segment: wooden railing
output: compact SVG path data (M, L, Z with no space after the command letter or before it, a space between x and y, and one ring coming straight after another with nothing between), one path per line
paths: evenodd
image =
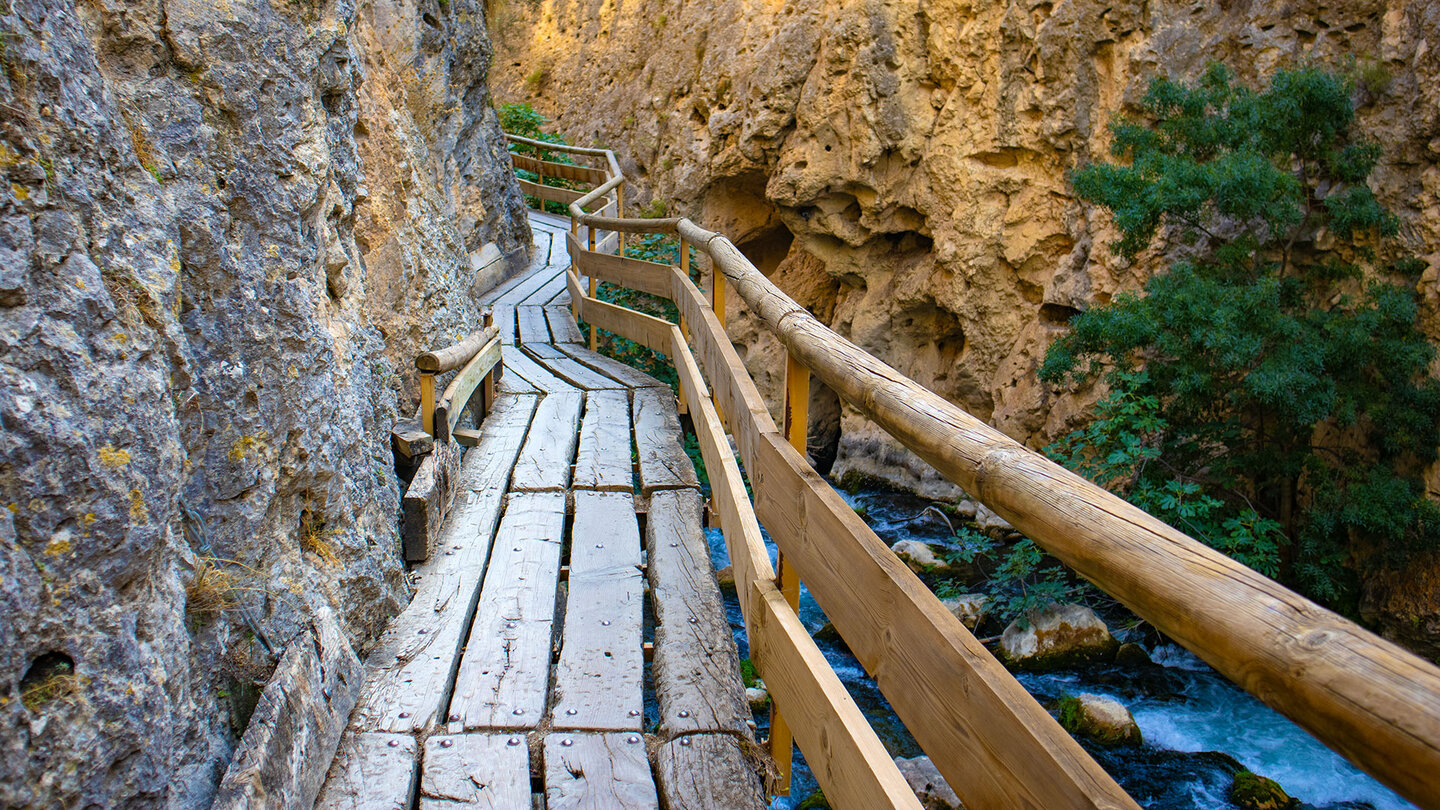
M441 442L454 438L462 444L473 446L477 437L472 432L458 429L457 425L477 391L482 396L474 424L479 425L479 417L489 411L494 399L494 383L501 370L501 342L490 312L486 310L482 328L453 345L419 355L415 362L420 378L421 405L420 418L423 431ZM435 375L459 369L437 402L436 396Z
M919 743L968 806L1051 808L1136 806L806 462L803 452L807 379L811 373L861 412L1071 568L1367 772L1424 807L1440 808L1440 669L1222 555L1005 436L829 330L766 279L729 240L686 219L623 219L584 210L612 192L617 213L624 179L609 151L546 145L548 149L604 157L607 179L568 205L572 217L570 291L575 316L671 357L691 412L731 558L754 662L781 713L772 722L772 754L788 777L791 731L830 801L841 807L915 807L913 794L800 623L795 608L800 578ZM727 286L787 348L785 420L778 430L723 328ZM682 268L642 262L597 251L597 232L674 234L681 239ZM679 326L597 299L598 280L670 298L680 310ZM689 279L687 245L695 246L712 264L710 299ZM762 521L780 550L778 571L771 566L759 533ZM726 432L731 435L755 492L753 507Z

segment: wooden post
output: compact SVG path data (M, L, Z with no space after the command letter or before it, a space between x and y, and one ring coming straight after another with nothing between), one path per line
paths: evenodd
M616 215L617 219L623 219L625 216L623 198L623 186L620 186L615 189L616 195L617 211ZM625 256L626 237L626 233L622 231L618 232L617 245L617 255L621 256Z
M587 226L587 242L589 251L594 253L596 246L596 235L594 226ZM598 281L596 276L592 273L589 279L589 297L593 299L597 297L598 291ZM597 336L596 327L592 322L590 326L589 343L589 347L592 352L597 350Z
M423 429L433 437L435 433L434 417L435 401L434 374L422 372L420 376L421 404L421 416Z
M722 329L726 324L725 301L725 277L718 266L713 261L711 265L712 285L712 295L711 306ZM725 411L718 399L718 395L712 394L717 413L723 426L729 427ZM688 252L685 241L681 240L683 254L688 260Z
M485 376L481 388L481 400L479 412L476 419L475 428L480 429L480 419L489 414L493 408L495 397L496 368L492 368ZM483 312L482 319L483 328L488 329L493 326L493 310L487 307Z
M804 457L806 448L808 425L809 370L787 351L783 416L783 432L786 440ZM789 795L790 790L793 748L793 735L776 705L772 701L770 751L780 774L777 791L778 795ZM793 565L788 564L784 554L780 552L777 556L777 577L779 589L792 609L798 610L800 579Z

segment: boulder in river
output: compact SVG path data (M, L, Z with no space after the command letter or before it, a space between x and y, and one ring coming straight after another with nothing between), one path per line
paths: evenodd
M1118 644L1103 621L1089 607L1069 603L1031 612L1027 616L1013 622L1004 630L996 654L1009 668L1035 670L1050 669L1084 663L1113 660Z
M767 709L769 705L769 698L768 691L764 688L763 683L757 683L756 686L746 687L745 692L747 702L752 712L761 712Z
M896 757L894 761L901 774L915 793L925 810L962 810L963 806L958 796L945 780L929 757L923 755L912 758Z
M983 504L978 504L975 516L975 523L981 532L997 539L1003 538L1015 530L1010 523Z
M1273 780L1246 770L1240 770L1235 774L1229 797L1241 810L1289 810L1300 807L1300 802L1289 796L1279 784Z
M926 572L941 573L948 573L951 567L948 563L937 555L931 545L922 541L909 539L896 542L890 549L917 574Z
M982 594L962 594L955 596L940 599L941 603L969 629L973 632L984 615L988 597Z
M1115 699L1090 693L1080 693L1060 700L1060 724L1070 733L1087 738L1106 746L1137 745L1142 742L1141 732L1129 710Z

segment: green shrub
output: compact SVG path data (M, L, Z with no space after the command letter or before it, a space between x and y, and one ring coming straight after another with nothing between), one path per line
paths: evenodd
M1260 571L1342 608L1354 597L1357 560L1396 565L1417 549L1440 547L1440 507L1425 497L1420 476L1440 445L1440 382L1427 375L1436 351L1418 330L1413 259L1386 263L1379 259L1398 225L1365 184L1381 149L1355 132L1351 84L1317 67L1278 72L1264 92L1242 88L1217 64L1192 86L1156 79L1143 100L1149 123L1123 121L1112 126L1114 163L1092 163L1071 174L1076 194L1109 210L1121 236L1114 249L1132 260L1156 242L1181 258L1146 282L1143 295L1129 291L1079 316L1048 352L1039 376L1050 383L1083 383L1102 372L1109 389L1093 423L1050 448L1056 457L1151 512Z

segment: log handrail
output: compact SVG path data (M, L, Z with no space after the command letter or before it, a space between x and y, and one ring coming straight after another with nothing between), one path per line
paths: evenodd
M623 219L587 214L584 197L568 206L575 228L675 234L712 260L717 297L726 283L804 367L883 429L1056 557L1242 687L1391 788L1424 807L1440 808L1440 680L1437 667L1219 553L1000 433L830 330L772 284L727 238L684 219ZM714 313L687 277L679 277L672 293L694 341L719 413L725 413L747 471L801 479L805 500L785 504L757 494L757 509L786 555L827 544L836 531L855 536L867 550L864 522L848 520L814 483L818 478L778 433ZM1025 795L987 804L998 796L976 785L987 757L997 757L1018 775L1026 769L1012 760L1036 754L1008 741L991 752L982 741L969 740L963 759L929 745L893 693L906 688L895 673L916 661L889 647L890 629L856 627L836 624L962 799L980 806L1027 806ZM684 345L667 346L658 326L630 319L631 311L586 296L573 270L570 287L575 307L601 316L611 329L672 356ZM973 635L933 613L933 594L913 593L895 566L878 557L874 562L956 655L971 661ZM587 195L596 198L626 182L610 151L546 144L544 148L605 157L612 177ZM1084 801L1042 806L1133 806L1122 792L1117 799L1103 786ZM813 571L801 570L827 613L825 571L812 561ZM595 269L578 239L569 245L578 272ZM786 519L813 509L823 516L818 523L802 521L784 538ZM1066 762L1083 780L1090 778L1089 765ZM944 737L942 730L925 730L933 743ZM892 606L870 606L893 618ZM1041 724L1025 706L1015 710ZM997 687L997 699L1009 699L1009 692ZM687 389L691 402L702 393Z

